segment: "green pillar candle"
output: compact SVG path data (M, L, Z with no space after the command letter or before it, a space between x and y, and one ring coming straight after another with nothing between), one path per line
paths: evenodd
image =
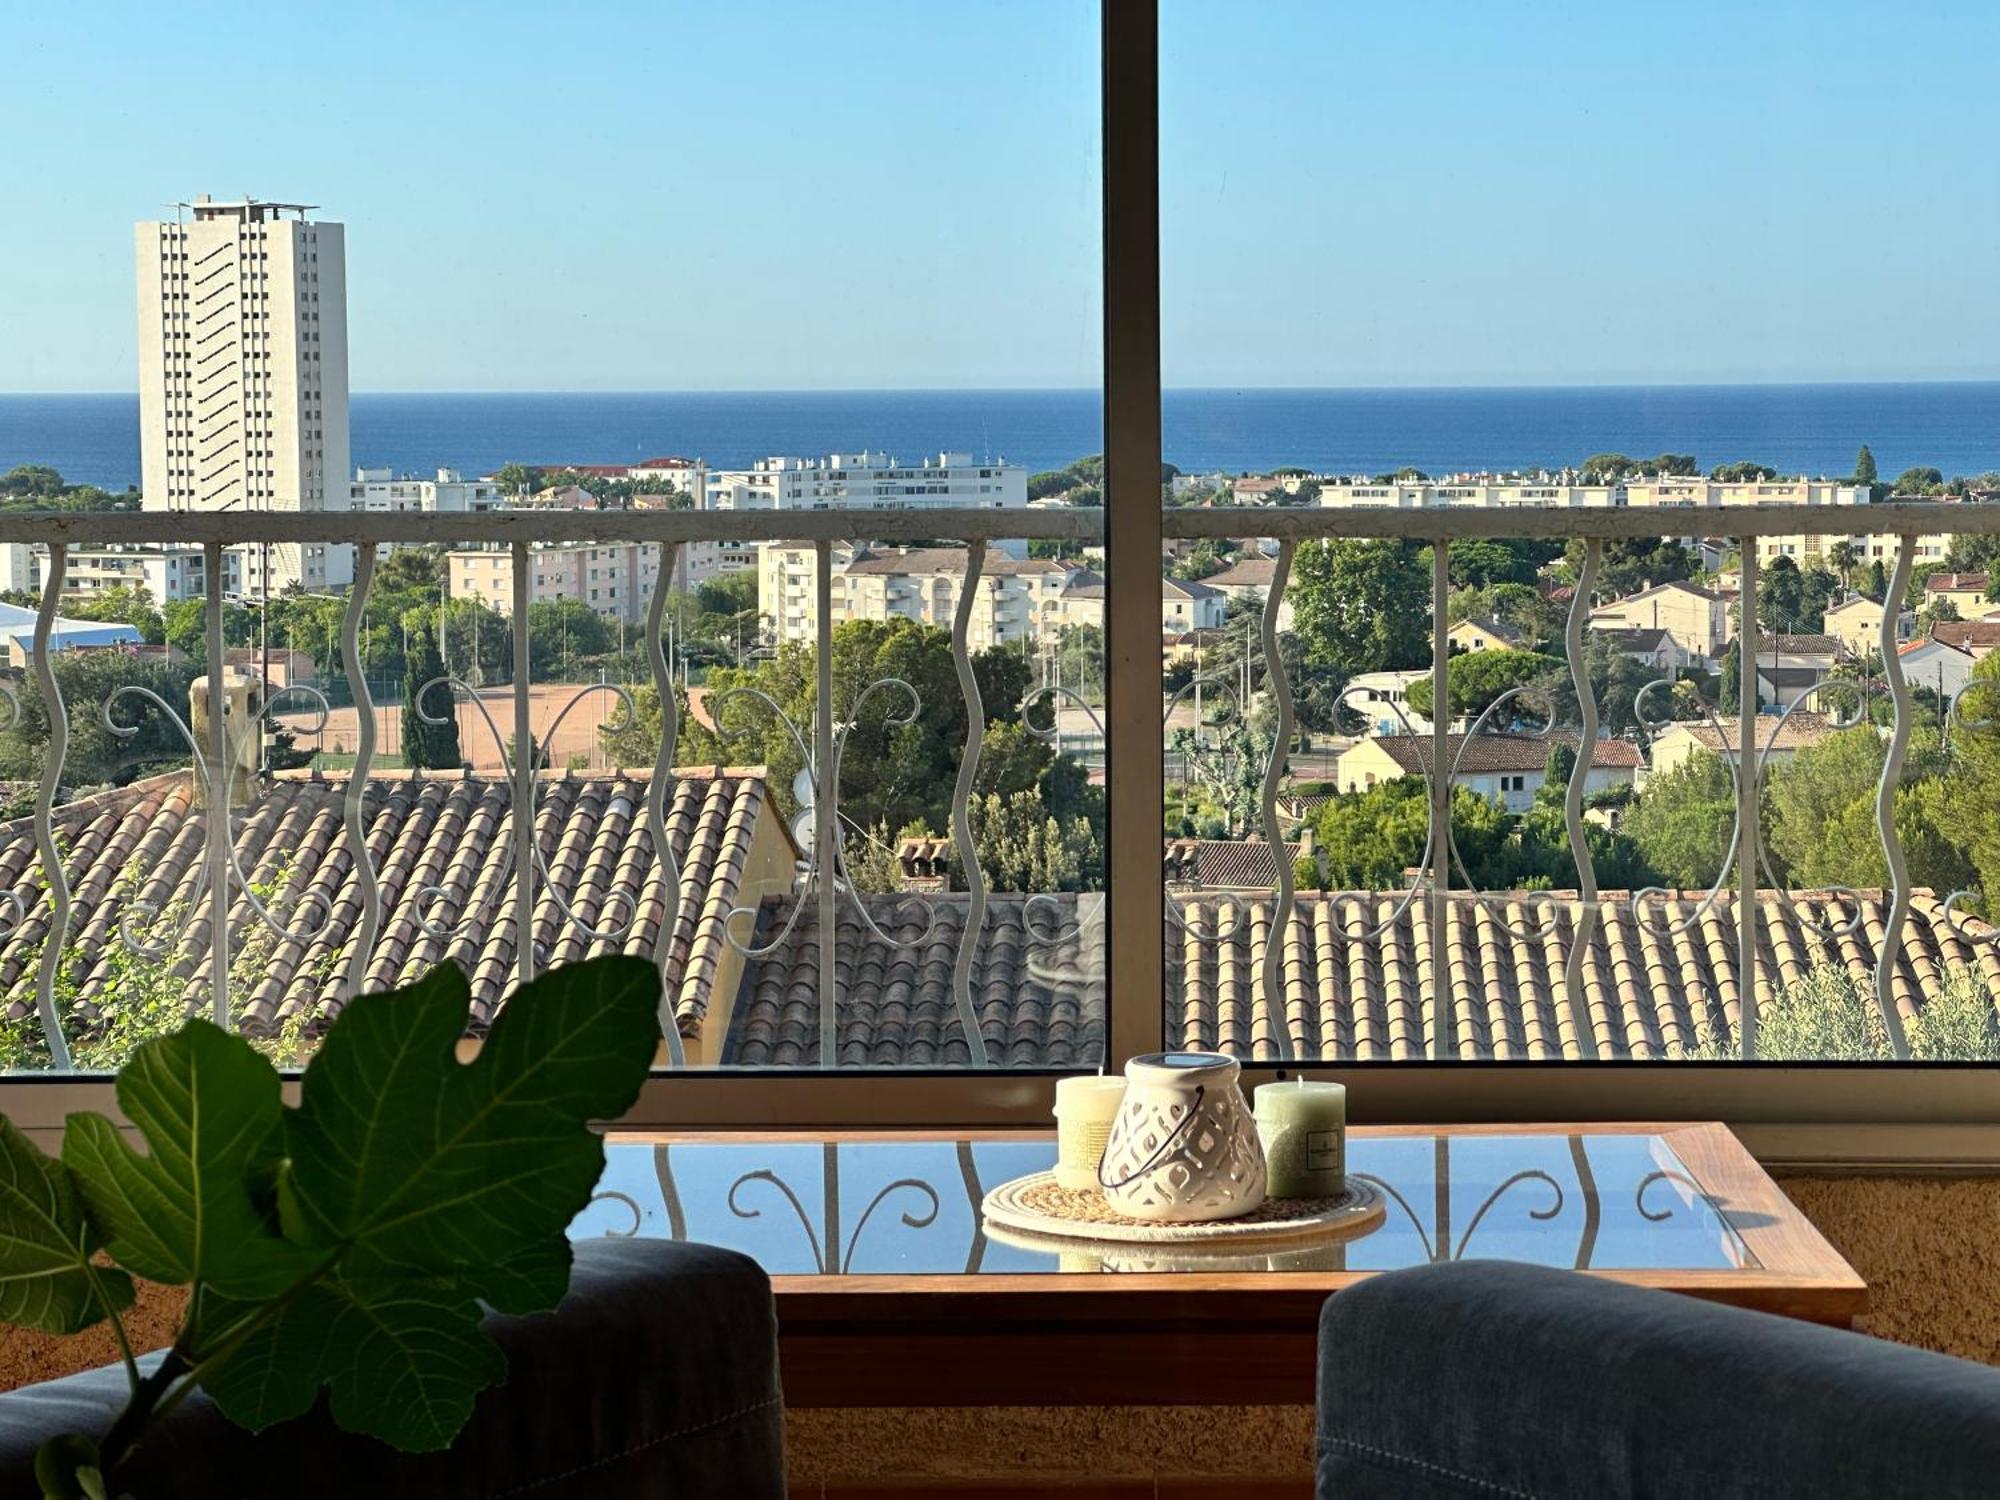
M1265 1084L1254 1091L1254 1114L1266 1161L1269 1197L1277 1198L1318 1198L1338 1196L1345 1188L1346 1089L1340 1083L1288 1080Z

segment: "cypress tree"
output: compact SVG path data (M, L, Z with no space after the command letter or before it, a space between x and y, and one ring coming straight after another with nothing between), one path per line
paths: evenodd
M404 758L409 766L430 769L455 770L464 764L455 712L445 712L443 723L431 724L418 713L418 694L423 685L445 674L434 638L425 630L413 640L406 661L402 723ZM450 694L434 690L427 705L434 712L451 704Z
M1875 485L1878 480L1878 471L1876 462L1869 447L1864 443L1858 453L1853 477L1856 484Z

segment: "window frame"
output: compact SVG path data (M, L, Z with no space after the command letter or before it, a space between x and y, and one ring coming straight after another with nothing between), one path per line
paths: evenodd
M1723 1120L1768 1164L1816 1169L1953 1171L2000 1170L2000 1071L1980 1065L1464 1061L1245 1065L1245 1085L1306 1073L1350 1083L1351 1117L1361 1123L1581 1122ZM1163 533L1158 481L1162 457L1158 0L1101 0L1104 489L1107 580L1156 577ZM1106 957L1107 1049L1113 1060L1160 1048L1163 1039L1165 885L1160 877L1158 812L1164 787L1164 734L1158 713L1158 595L1131 583L1106 590L1107 764L1109 839ZM1049 1125L1055 1081L1071 1070L814 1070L695 1069L652 1076L620 1128L654 1130L844 1127L895 1129ZM0 1109L31 1133L51 1137L74 1109L117 1110L108 1078L54 1075L0 1080Z

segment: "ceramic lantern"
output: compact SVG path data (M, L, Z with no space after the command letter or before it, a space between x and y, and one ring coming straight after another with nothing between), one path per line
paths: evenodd
M1239 1086L1240 1065L1235 1059L1216 1053L1170 1052L1138 1056L1125 1066L1126 1091L1100 1166L1099 1181L1108 1202L1119 1212L1144 1221L1183 1223L1233 1218L1256 1210L1266 1199L1265 1164L1254 1120Z

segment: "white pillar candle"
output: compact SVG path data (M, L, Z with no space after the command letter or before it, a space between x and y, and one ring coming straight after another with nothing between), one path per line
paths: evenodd
M1254 1092L1254 1113L1266 1160L1270 1196L1276 1198L1316 1198L1337 1196L1344 1188L1345 1164L1346 1090L1342 1084L1305 1080L1285 1080L1262 1085Z
M1125 1092L1125 1079L1118 1077L1088 1076L1059 1079L1056 1085L1054 1113L1058 1123L1058 1159L1055 1171L1058 1185L1067 1190L1080 1191L1098 1187L1098 1168Z

